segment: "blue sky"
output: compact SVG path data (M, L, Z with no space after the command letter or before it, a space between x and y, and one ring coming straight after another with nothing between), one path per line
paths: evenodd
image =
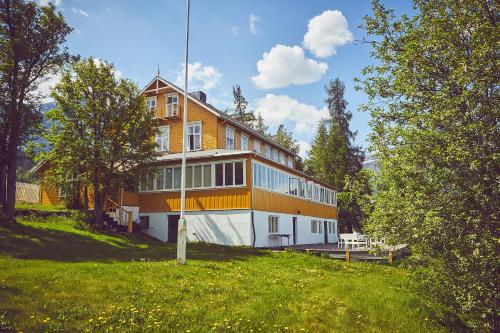
M346 98L354 115L350 126L359 132L355 143L367 147L366 137L369 132L369 115L357 111L358 105L366 101L365 94L354 90L354 77L359 77L361 69L371 62L368 46L351 42L360 39L365 35L359 27L363 17L371 11L370 1L357 1L257 0L247 1L211 0L192 0L190 34L190 90L202 90L207 93L208 102L223 110L231 105L233 84L240 84L244 95L250 102L250 107L262 114L274 130L282 122L291 130L305 152L314 137L316 122L326 113L324 85L330 80L338 77L346 84ZM86 57L91 56L112 62L123 77L130 78L142 87L153 78L159 65L161 76L168 80L180 83L184 53L184 0L141 1L127 0L52 0L75 30L68 39L67 44L70 52ZM411 2L384 1L387 7L395 8L399 12L411 12Z

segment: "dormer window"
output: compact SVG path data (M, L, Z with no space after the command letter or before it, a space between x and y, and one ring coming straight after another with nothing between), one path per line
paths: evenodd
M178 96L177 94L173 94L171 95L167 95L166 98L166 116L168 117L172 117L178 115Z
M265 157L269 159L271 158L271 149L267 144L265 147Z
M293 168L293 159L290 157L288 157L288 166L289 168Z
M157 104L157 97L155 96L151 97L146 98L146 104L149 109L153 109L156 108Z

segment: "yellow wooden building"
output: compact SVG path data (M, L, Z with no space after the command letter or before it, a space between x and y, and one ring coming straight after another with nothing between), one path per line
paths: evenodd
M187 232L189 241L208 242L229 245L241 245L264 247L292 244L328 243L337 242L337 213L336 192L330 187L295 169L296 156L270 139L236 121L207 103L204 92L188 93L187 162L186 194ZM134 220L141 218L149 226L144 232L163 241L176 242L180 205L180 186L182 139L183 91L173 84L157 76L143 90L148 107L153 108L160 123L156 139L159 156L154 163L144 166L137 193L120 193L115 199L123 209L130 211ZM52 204L61 202L57 192L43 182L43 168L39 170L41 177L41 202Z

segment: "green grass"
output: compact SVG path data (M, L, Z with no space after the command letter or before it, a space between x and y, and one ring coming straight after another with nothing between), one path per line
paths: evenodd
M188 244L188 264L179 268L175 263L175 246L159 242L138 234L132 236L101 233L90 230L83 224L76 223L76 216L72 217L61 216L44 218L26 216L17 218L19 223L0 223L0 331L63 331L67 332L88 331L107 331L242 332L428 332L441 330L431 322L419 296L414 293L404 269L375 264L359 263L347 263L300 253L263 251L247 248L234 248L203 244Z
M26 203L16 203L16 210L27 211L49 212L70 212L67 208L62 205L46 205L42 204Z

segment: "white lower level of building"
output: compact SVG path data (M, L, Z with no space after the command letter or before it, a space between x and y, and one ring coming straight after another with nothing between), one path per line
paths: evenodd
M253 210L225 210L223 211L194 211L186 213L188 241L214 243L223 245L238 246L271 247L302 244L337 243L337 220L298 215ZM176 242L179 214L175 212L144 213L134 210L134 218L141 216L147 216L149 220L149 228L143 231L147 234L164 242Z

